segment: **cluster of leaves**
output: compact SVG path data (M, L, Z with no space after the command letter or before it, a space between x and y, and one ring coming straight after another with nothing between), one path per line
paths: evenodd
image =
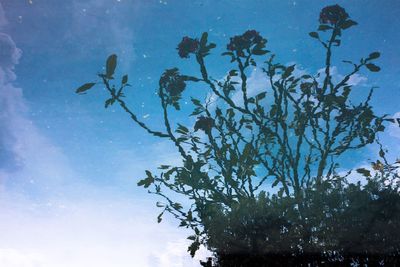
M389 164L383 156L381 169L365 176L365 184L358 183L349 183L346 178L335 175L331 180L325 180L321 183L302 189L302 200L300 205L294 198L287 196L270 195L262 191L256 198L243 201L234 206L230 212L225 212L220 206L214 206L204 223L210 234L209 244L213 247L217 247L218 261L216 266L307 266L314 263L316 267L325 262L324 266L335 263L341 266L350 266L354 264L373 266L395 266L394 262L399 265L400 241L400 235L397 230L400 225L400 187L399 180L400 160ZM243 265L234 265L239 261ZM376 163L372 163L373 169Z
M241 57L245 57L246 53L248 56L250 53L254 55L264 55L269 51L264 50L267 40L262 37L257 31L253 30L247 30L244 34L235 36L230 39L230 43L227 46L227 50L233 52L227 52L226 54L232 53L236 53L237 56Z
M158 131L152 130L133 113L123 100L123 90L128 84L128 76L124 76L119 87L112 84L116 63L116 55L110 56L106 62L106 74L99 74L100 80L112 97L106 101L106 107L117 101L136 123L152 135L171 140L181 155L182 165L175 166L163 165L155 172L146 171L146 177L137 183L164 200L156 205L163 209L158 218L159 223L166 211L180 221L180 226L193 229L193 235L187 237L193 242L188 249L193 256L202 243L221 257L241 253L248 255L270 255L280 253L284 255L299 255L303 253L313 253L323 257L337 258L356 249L355 253L375 253L374 244L392 244L387 248L398 253L399 246L394 242L397 237L390 228L386 233L376 228L365 244L356 238L365 238L365 230L375 211L383 211L382 203L398 203L396 192L380 190L382 179L372 178L371 171L364 169L356 170L368 178L367 186L355 185L346 185L345 178L338 174L340 155L347 151L361 148L375 141L378 133L384 131L386 123L395 123L395 119L375 114L370 103L373 87L365 99L356 105L351 98L352 86L349 82L351 78L365 68L373 72L381 70L374 62L381 55L376 51L357 63L343 61L352 65L352 70L336 83L330 74L333 48L341 45L341 33L358 23L351 20L343 8L331 5L321 11L318 30L309 34L321 43L325 51L325 61L324 72L316 75L306 74L297 74L295 65L286 66L275 61L275 55L265 49L267 40L253 29L231 39L222 55L230 58L231 67L223 79L215 80L209 75L205 59L217 45L208 42L208 35L204 32L200 39L185 37L177 47L180 58L188 59L191 54L199 67L199 77L182 75L177 68L166 70L161 76L158 89L163 117L164 130ZM180 110L179 102L189 87L189 83L198 83L207 86L216 99L214 105L195 98L191 98L194 108L192 115L198 116L195 125L171 124L168 109ZM255 95L249 95L248 75L255 68L261 69L267 81L263 90ZM397 216L391 221L383 217L377 220L377 225L398 224ZM179 194L188 198L189 204L173 201L173 194ZM78 89L76 93L82 93L92 88L96 83L88 83ZM269 186L277 187L276 194L265 193ZM380 162L382 171L387 173L389 164ZM362 208L378 207L363 213ZM234 100L234 96L241 96L241 101Z

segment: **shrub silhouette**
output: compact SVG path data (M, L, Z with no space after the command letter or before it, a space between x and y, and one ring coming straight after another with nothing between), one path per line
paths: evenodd
M167 69L161 76L158 90L163 116L164 130L153 130L140 120L124 101L124 91L128 85L128 75L123 76L119 85L115 81L114 74L117 64L117 55L111 55L106 61L106 72L98 75L111 97L105 102L105 108L116 103L141 127L153 136L172 141L181 156L182 166L161 165L157 171L146 171L146 177L137 183L164 200L156 205L163 209L157 219L160 223L165 212L170 213L180 222L180 226L192 229L194 234L187 238L193 242L188 249L192 257L202 244L215 253L215 258L202 262L202 266L314 266L364 264L371 266L397 264L400 246L399 221L400 202L398 179L399 161L389 163L377 135L384 131L386 123L396 123L396 119L375 114L370 102L374 87L370 90L368 96L358 104L353 104L351 78L363 69L378 73L380 69L374 62L381 54L375 51L357 62L343 61L353 69L338 82L332 76L332 58L334 49L340 47L342 34L357 24L341 6L326 6L320 13L318 30L309 34L325 49L323 72L313 75L297 71L295 64L286 66L275 61L275 55L266 49L267 41L257 30L250 30L231 38L222 55L222 62L229 60L231 65L225 77L218 80L211 77L205 60L217 46L209 42L207 33L203 33L200 39L185 36L177 47L179 58L194 61L199 67L199 76L183 75L178 68ZM359 149L375 142L380 145L379 160L371 163L371 168L359 168L355 172L364 177L365 183L348 183L348 177L354 175L354 171L339 172L340 155ZM193 116L198 117L194 125L171 124L170 109L180 111L180 102L190 94L190 83L197 83L207 87L213 98L202 101L192 92ZM249 73L255 68L261 70L267 82L262 90L254 94L249 88L248 81ZM77 89L76 93L85 93L97 83L87 83ZM173 199L176 194L185 196L188 200L180 204Z

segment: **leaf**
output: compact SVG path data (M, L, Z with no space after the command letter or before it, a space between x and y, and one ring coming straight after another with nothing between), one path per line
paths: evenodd
M208 50L212 49L216 47L216 44L214 43L210 43L207 47Z
M254 130L253 129L252 125L247 125L244 127L250 130Z
M80 94L92 88L95 84L96 83L87 83L79 87L76 91L76 93Z
M113 54L109 56L106 62L106 77L109 79L111 79L115 71L117 62L117 55Z
M162 212L158 215L157 220L157 221L159 224L162 220L162 217L164 212Z
M196 106L201 107L203 107L200 101L200 100L193 98L191 98L192 103Z
M196 236L195 235L191 235L187 237L188 240L192 240L192 241L196 240Z
M277 179L272 183L271 188L272 186L272 188L276 186L277 186L280 181Z
M257 49L253 49L252 52L253 55L264 55L269 52L267 50Z
M266 96L266 92L263 92L261 93L256 96L256 100L259 101L265 98Z
M376 65L371 63L368 63L367 65L366 63L366 67L372 72L378 72L380 71L380 67L379 67Z
M179 203L173 203L172 206L174 209L178 210L182 209L182 205Z
M224 56L226 55L230 56L233 56L234 55L233 52L224 52L220 55Z
M152 183L155 180L148 178L146 178L141 180L136 184L139 186L143 186L144 188L148 188Z
M380 52L374 52L370 54L369 55L369 56L367 60L369 60L376 59L380 57Z
M189 115L192 116L196 116L204 112L204 110L199 108L197 108Z
M320 25L318 29L320 31L325 31L331 29L332 29L332 27L327 25Z
M105 101L105 108L108 108L109 106L114 104L115 100L115 98L111 98Z
M186 135L189 133L189 129L186 127L178 123L178 127L176 131L176 132L181 134Z
M194 257L196 252L199 249L200 245L200 244L197 240L193 242L188 248L188 252L190 252L190 254L193 258Z
M253 146L249 143L247 143L244 148L242 155L242 158L245 159L249 157L250 156L253 149L252 150Z
M204 47L206 45L208 37L208 33L206 32L204 32L201 37L200 44L200 45Z
M366 177L370 177L371 175L370 171L364 168L358 168L356 171Z
M346 21L341 24L341 28L343 29L347 29L358 24L358 23L352 20L348 20Z
M342 60L342 62L354 65L355 64L351 61L347 60Z
M309 35L313 38L319 39L319 34L316 32L310 32Z
M148 188L154 181L154 177L152 175L150 171L146 170L147 178L141 180L136 184L139 186L144 186L144 188Z
M172 103L172 105L176 110L180 110L180 107L179 102L175 101Z
M382 132L384 131L385 127L384 125L379 125L376 130Z
M396 121L396 120L392 118L387 118L389 119L384 119L384 121L388 121L392 123L395 123Z
M122 84L125 85L128 81L128 75L124 75L122 78Z
M380 149L379 154L379 156L383 158L385 155L385 151L384 153L383 149Z
M285 69L284 75L283 73L282 78L283 79L284 79L290 76L294 70L295 66L296 65L292 65L288 67Z
M373 169L379 171L379 170L383 170L384 166L378 159L376 162L372 162L372 164L371 164Z
M236 70L232 70L230 71L229 72L229 76L237 76L238 75L238 71Z
M164 169L168 169L171 167L168 165L162 165L157 169L166 170Z

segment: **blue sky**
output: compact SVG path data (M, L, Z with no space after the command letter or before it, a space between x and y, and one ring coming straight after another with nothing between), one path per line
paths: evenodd
M346 70L340 61L344 59L356 60L376 50L383 54L377 62L383 69L379 74L364 72L353 83L357 83L356 96L364 96L370 86L378 85L373 104L379 113L395 114L399 111L400 87L399 50L400 2L395 0L380 1L364 0L341 1L227 0L160 1L150 0L0 0L0 48L0 224L0 266L77 266L140 266L175 266L198 266L185 253L185 231L178 229L171 218L159 225L156 223L157 209L155 205L156 198L135 185L144 175L144 169L154 169L160 164L180 162L172 144L151 137L134 125L117 106L104 110L105 91L98 87L83 97L73 93L79 85L95 79L109 54L116 53L119 57L118 73L129 73L131 86L127 100L139 116L154 128L160 127L160 110L155 92L160 74L167 68L176 66L189 72L197 71L190 59L179 59L175 48L183 36L199 36L206 30L210 39L218 45L215 55L223 51L230 36L240 34L249 29L255 29L268 39L267 48L277 54L277 61L284 63L293 62L306 71L316 73L323 63L321 47L307 35L317 28L319 12L323 6L339 3L359 25L345 32L340 50L335 55L334 64L340 77ZM392 127L382 138L394 157L400 153L398 128ZM209 68L214 77L223 77L228 66L216 55L208 60ZM359 154L353 165L364 164L367 154L376 151L373 146ZM251 78L256 87L261 80L256 72ZM177 116L187 123L194 123L183 116ZM172 261L176 255L181 261Z

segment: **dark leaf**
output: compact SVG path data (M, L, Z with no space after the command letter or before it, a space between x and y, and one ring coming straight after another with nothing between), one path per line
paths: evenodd
M189 129L186 127L180 124L178 124L178 127L176 131L178 133L183 134L185 135L189 133Z
M200 45L203 47L206 45L208 37L208 33L206 32L205 31L202 35L200 42Z
M216 44L214 43L210 43L207 47L208 50L212 49L216 47Z
M269 52L267 50L257 49L253 49L252 52L252 54L257 55L263 55Z
M200 101L200 100L193 98L191 98L192 103L196 106L201 107L202 107L202 105Z
M374 52L370 54L369 55L368 60L376 59L380 57L380 52Z
M157 222L160 223L162 221L162 217L164 212L163 212L159 214L157 218Z
M357 25L357 22L356 22L352 20L347 20L341 24L341 28L343 29L347 29L353 26Z
M172 206L174 209L178 210L182 209L182 205L179 203L173 203Z
M109 79L111 79L115 71L117 62L117 55L113 54L109 56L106 63L106 77Z
M385 155L385 151L384 153L383 149L380 149L379 154L379 156L383 158Z
M313 38L319 39L319 34L316 32L310 32L309 35Z
M273 187L277 186L280 181L277 179L272 183L271 187Z
M127 84L128 80L128 75L124 75L122 78L122 83L123 85Z
M378 72L380 71L380 67L376 66L375 64L369 63L365 65L367 66L366 67L371 71L374 72Z
M266 92L263 92L259 94L256 96L257 101L259 101L265 98L266 96Z
M95 84L96 83L87 83L79 87L76 91L76 93L78 93L79 94L84 92L92 88Z
M288 67L285 69L284 75L283 73L282 78L283 79L284 79L290 76L294 70L295 66L296 65L292 65Z
M188 252L190 252L190 254L193 258L194 257L196 252L199 249L200 245L200 244L197 240L193 242L188 248Z
M115 98L111 98L105 101L105 108L108 108L109 106L114 104L115 100Z
M169 169L171 167L168 165L162 165L158 168L164 170L166 169Z
M238 71L236 70L232 70L230 71L229 72L229 76L237 76L238 75Z
M196 236L194 235L189 236L187 238L188 240L192 240L192 241L196 240Z
M325 31L331 29L332 29L332 27L327 25L320 25L318 29L320 31Z
M396 122L395 119L391 118L387 118L389 119L384 119L384 121L389 121L387 122L395 123Z
M245 147L243 151L242 158L247 159L245 158L249 157L253 149L252 145L249 143L245 145Z
M370 171L364 168L358 168L356 171L366 177L370 177L371 175Z
M152 175L150 171L146 170L147 178L140 180L137 185L140 186L144 186L144 188L148 188L154 181L154 177Z
M220 55L226 56L225 55L233 56L233 52L225 52Z

